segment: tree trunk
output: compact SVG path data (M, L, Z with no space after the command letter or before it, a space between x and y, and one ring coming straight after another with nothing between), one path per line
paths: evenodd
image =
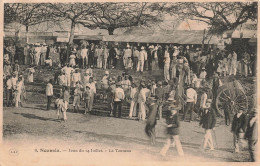
M110 27L108 29L109 35L113 35L113 33L115 29L116 28Z
M29 30L29 26L27 24L26 26L26 43L30 42L29 41L28 34Z
M206 30L205 28L203 34L202 47L202 53L204 51L204 47L205 35Z
M66 60L68 63L70 51L71 49L71 45L73 44L74 34L76 24L72 19L71 28L69 40L67 47L67 51Z

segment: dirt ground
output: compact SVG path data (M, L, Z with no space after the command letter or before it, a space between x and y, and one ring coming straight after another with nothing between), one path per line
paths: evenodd
M166 156L162 157L159 153L166 140L165 129L165 119L157 121L156 130L156 145L152 147L149 143L149 139L145 134L144 130L145 126L145 121L140 121L126 118L128 112L123 112L123 118L117 118L109 117L109 112L106 105L100 101L94 104L93 112L91 114L75 113L70 109L67 113L68 119L66 123L57 119L56 111L52 104L52 110L46 111L46 98L44 94L45 86L28 86L27 100L22 108L16 108L4 107L3 114L3 134L4 144L2 153L10 153L10 146L19 151L17 155L9 155L0 161L6 162L10 160L15 163L19 163L21 160L28 165L32 165L36 163L40 165L49 165L47 161L55 161L62 165L80 165L81 161L92 163L99 163L103 158L102 162L118 162L145 163L153 161L154 163L159 162L173 162L177 161L184 162L245 162L249 160L249 155L246 144L240 153L233 153L233 137L231 131L231 126L226 126L222 118L218 118L214 137L215 147L215 151L202 151L201 146L204 135L204 130L200 127L198 120L191 123L181 121L180 133L180 138L185 155L185 157L179 157L175 148L171 147ZM39 153L35 151L42 148L47 149L59 149L61 153L53 152L43 152ZM116 149L125 150L129 152L116 152ZM35 84L40 83L40 79L36 76L37 80ZM59 161L58 157L65 158ZM97 72L100 78L102 74ZM79 152L80 149L86 152ZM52 75L45 71L49 76ZM158 77L161 74L157 73ZM136 76L137 79L141 77ZM29 160L22 160L25 158Z

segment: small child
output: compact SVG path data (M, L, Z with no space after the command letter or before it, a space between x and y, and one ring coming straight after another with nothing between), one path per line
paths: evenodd
M67 81L67 77L66 77L64 72L62 72L58 77L58 84L62 86L65 86Z
M32 83L33 81L33 74L35 71L32 65L31 67L26 70L28 70L28 74L27 81Z
M133 65L131 56L130 58L129 56L127 60L127 64L126 68L128 69L132 69Z
M76 87L76 83L80 81L81 81L81 73L79 73L79 69L77 68L76 68L74 73L72 75L72 87Z
M46 65L47 66L51 68L52 68L52 59L49 58L44 61Z
M57 97L55 104L56 102L57 108L57 115L59 120L59 116L62 111L63 116L63 120L66 121L67 119L66 115L66 111L68 107L67 103L66 103L61 95L60 95L58 99Z
M91 91L89 86L86 86L86 88L84 92L84 96L85 106L85 113L83 114L85 114L90 111L90 107L89 109L90 105L90 103Z
M75 58L77 57L73 54L71 54L69 58L70 58L69 65L73 67L76 65Z
M81 87L79 80L76 84L76 87L74 91L74 100L73 102L74 112L78 111L76 112L78 112L80 104L80 100L82 95L81 89L82 85Z

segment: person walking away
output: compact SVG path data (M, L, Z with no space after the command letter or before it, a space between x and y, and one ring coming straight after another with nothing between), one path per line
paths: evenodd
M136 112L137 100L138 95L137 90L137 85L134 83L133 83L131 88L130 91L130 107L129 114L129 118L133 118L131 117L136 116Z
M193 120L193 117L194 107L197 101L197 93L193 88L193 84L189 85L188 86L186 92L187 99L186 100L186 107L184 111L183 121L185 121L186 116L187 112L190 112L190 122L194 121Z
M170 56L168 51L168 47L167 46L165 51L164 58L164 78L167 83L170 79L169 71L170 65Z
M48 85L47 83L46 89L47 103L47 110L50 110L50 107L53 94L53 84L52 86L53 81L54 80L50 79Z
M74 97L73 104L74 112L78 112L79 110L80 102L82 94L81 88L83 87L81 86L79 81L76 83L76 87L74 91Z
M248 122L247 129L246 134L245 132L245 137L248 141L248 148L250 155L250 161L252 162L256 162L257 160L257 150L258 134L258 125L257 110L258 109L254 108Z
M165 156L169 149L171 145L176 146L177 151L179 156L183 156L184 154L181 143L179 138L180 128L179 115L178 111L181 109L180 106L177 106L172 103L170 104L169 104L166 118L167 134L167 138L166 143L162 149L161 148L160 154L163 156ZM171 141L173 138L174 142L172 143Z
M147 54L146 51L145 51L143 46L142 45L141 50L139 54L137 68L137 73L138 71L143 72L144 68L144 63L147 58Z
M124 101L125 95L123 89L121 87L121 83L117 83L116 86L114 97L114 103L113 116L116 117L116 112L118 112L118 118L122 117L121 116L122 104L123 99Z
M145 131L147 135L148 136L150 137L150 141L151 145L155 145L155 137L156 139L155 131L156 121L156 117L158 109L157 110L158 105L157 104L157 100L153 97L149 97L148 100L149 110L146 124Z
M216 116L214 111L211 107L212 101L211 99L207 99L205 106L204 105L203 110L201 118L199 125L201 125L203 126L201 127L205 129L205 133L203 143L203 149L206 150L207 146L209 146L210 150L214 150L214 145L211 132L213 131L216 123Z
M239 143L240 145L240 142L243 147L245 144L243 139L246 131L247 123L247 118L245 114L244 114L242 109L239 109L237 113L234 116L232 124L231 130L233 134L234 151L236 153L240 152L239 151Z

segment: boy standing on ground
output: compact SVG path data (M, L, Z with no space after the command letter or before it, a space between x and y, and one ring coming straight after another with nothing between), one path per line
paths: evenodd
M50 78L48 85L47 83L46 89L47 103L47 110L50 110L50 107L53 94L53 85L52 84L53 80L51 79Z

